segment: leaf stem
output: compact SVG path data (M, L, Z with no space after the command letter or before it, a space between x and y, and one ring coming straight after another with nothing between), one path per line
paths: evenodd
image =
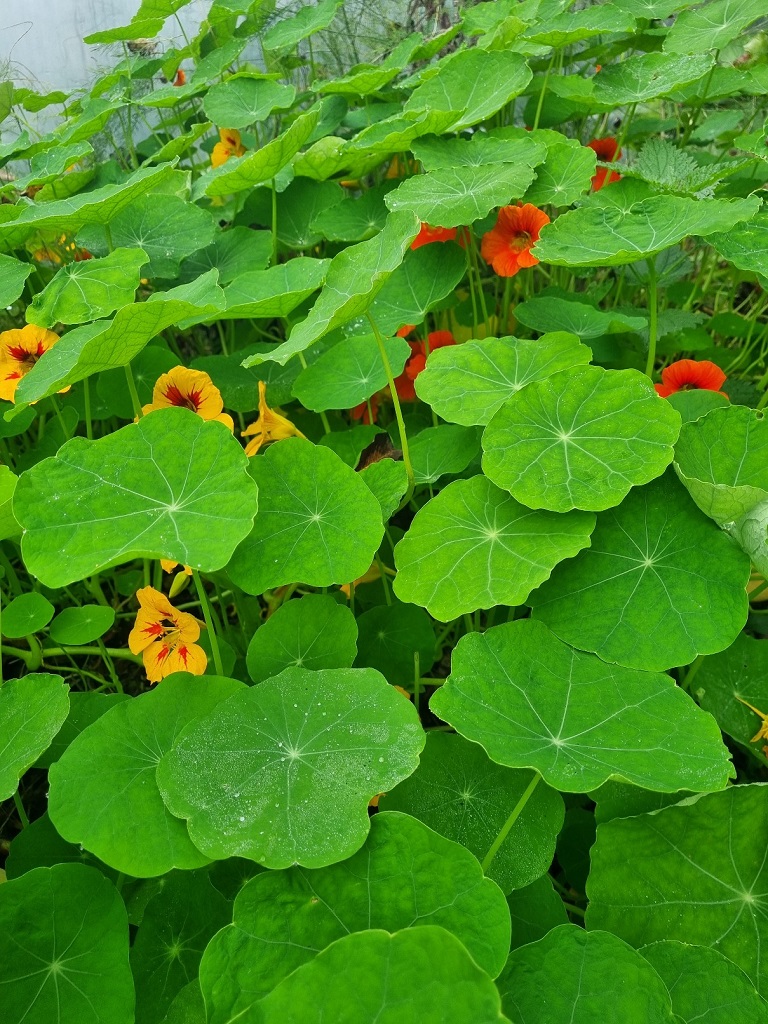
M481 864L482 870L486 874L498 851L535 790L542 777L539 772L535 771L533 778L517 802L498 834Z
M651 258L646 261L648 269L648 297L649 319L649 341L648 354L645 373L652 378L655 362L658 331L658 295L655 259Z
M22 803L21 798L17 789L13 795L13 801L20 819L21 823L23 829L29 826L30 822Z
M224 676L224 674L218 642L218 639L206 593L198 571L193 569L192 573L203 614L209 633L211 647L216 673L220 676Z
M130 395L135 416L137 420L142 418L143 413L130 363L124 366L126 379Z
M414 472L410 457L407 434L399 398L384 341L373 317L368 312L366 315L376 339L389 387L393 403L396 420L398 425L400 444L407 476L408 486L399 507L403 508L410 500L414 490L415 484Z

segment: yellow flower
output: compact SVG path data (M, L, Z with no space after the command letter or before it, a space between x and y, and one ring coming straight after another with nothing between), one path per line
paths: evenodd
M173 572L175 568L180 564L175 561L164 559L160 559L161 568L164 572L169 573ZM192 576L192 568L185 565L182 568L183 573L188 576Z
M240 157L246 152L245 148L242 144L240 134L237 130L231 129L219 129L220 142L216 143L213 149L211 157L211 163L213 168L221 166L232 156Z
M136 592L140 605L135 624L128 638L129 649L134 654L141 653L149 682L154 683L175 672L185 671L195 675L203 675L207 666L207 657L203 649L193 642L200 637L200 624L194 616L177 610L163 594L151 587L145 587Z
M33 367L40 358L55 344L60 340L58 334L33 325L28 325L23 328L10 330L0 333L0 399L15 402L15 392L19 382ZM65 387L59 393L67 392L70 387Z
M738 701L747 707L761 718L761 724L757 733L751 738L750 742L754 743L761 739L768 739L768 715L760 711L752 705L735 694L734 695Z
M254 438L246 445L245 452L248 457L256 454L262 446L268 443L291 437L305 437L292 422L275 410L271 409L266 402L266 383L259 380L259 416L257 420L241 432L241 436Z
M207 373L178 365L159 378L154 387L151 403L143 407L142 411L145 415L160 408L181 407L189 409L205 420L217 420L233 431L234 425L232 418L223 412L223 401L219 390L215 386Z

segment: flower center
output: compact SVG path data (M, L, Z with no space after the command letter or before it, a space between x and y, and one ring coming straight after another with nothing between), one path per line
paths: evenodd
M531 247L532 243L532 238L530 233L526 231L518 231L512 238L510 241L510 247L515 251L519 252Z
M10 347L8 351L12 358L19 362L33 364L45 353L41 343L38 343L36 350L32 351L26 349L21 345Z
M183 394L176 385L170 385L165 393L165 397L170 404L177 407L183 407L189 409L194 412L197 412L201 403L201 392L194 390L190 391L188 395Z

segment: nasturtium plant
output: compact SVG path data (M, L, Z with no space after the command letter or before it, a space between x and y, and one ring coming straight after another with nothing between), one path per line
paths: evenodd
M120 27L88 23L89 79L41 91L11 52L0 94L0 868L0 1018L12 1024L600 1024L765 1021L764 885L768 755L768 222L766 210L768 39L764 0L539 0L370 6L359 0L137 0Z

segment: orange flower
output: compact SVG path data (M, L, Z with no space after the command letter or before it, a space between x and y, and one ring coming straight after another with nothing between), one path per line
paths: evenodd
M407 401L415 401L417 397L414 386L415 380L425 367L429 353L436 349L456 344L455 340L450 331L436 331L428 334L427 342L421 341L409 342L412 354L407 361L403 371L394 381L399 399Z
M182 86L186 84L186 75L183 69L179 68L172 83L174 87L178 87Z
M363 424L369 425L376 422L380 399L379 393L377 393L370 398L369 402L364 401L348 411L352 420L362 420ZM370 415L369 412L369 403L370 405Z
M546 213L531 204L519 205L500 208L495 227L484 235L481 244L481 254L484 260L491 265L498 275L504 277L514 276L523 268L530 268L540 261L531 254L532 247L538 241L541 229L551 221Z
M406 324L397 330L396 335L398 337L405 338L415 329L415 325Z
M60 340L56 333L30 324L21 329L8 330L0 333L0 399L15 402L15 393L19 382L48 350ZM65 387L59 393L67 392L70 387Z
M245 455L250 456L255 455L263 445L290 437L305 437L292 422L268 406L266 402L266 382L258 381L259 395L259 418L240 433L242 437L254 437L245 448Z
M622 151L618 149L616 139L612 137L603 137L605 138L590 141L586 146L592 149L600 160L607 162L613 162L621 157ZM591 191L597 191L607 184L620 180L619 174L606 168L598 168L592 179Z
M352 582L340 586L340 590L345 594L348 600L351 598L351 590L354 585L356 589L358 585L375 581L381 578L381 574L378 563L374 561L364 575Z
M419 233L409 247L413 250L417 249L426 244L437 242L443 242L456 240L458 228L452 228L432 227L426 223L422 223Z
M245 147L242 145L239 131L232 129L219 129L220 141L214 146L211 157L211 163L214 168L222 165L232 156L240 157L246 152Z
M135 624L128 638L129 649L134 654L141 653L149 682L154 683L175 672L185 671L195 675L203 675L207 666L207 655L195 642L200 637L200 624L194 616L177 610L163 594L151 587L145 587L136 592L140 607Z
M713 362L706 360L698 361L690 359L681 359L662 369L662 384L655 384L655 389L660 396L666 398L677 392L700 389L714 391L727 397L720 389L727 378L725 373Z
M164 559L160 559L160 562L162 570L167 573L171 573L180 563L172 560ZM190 576L192 575L192 568L186 565L182 565L182 570L185 575Z
M748 708L761 718L761 724L759 730L749 741L753 743L761 739L768 739L768 715L759 710L751 704L734 694L737 700Z
M159 409L174 407L181 407L189 409L205 420L215 420L222 423L233 432L234 426L232 418L223 412L223 401L219 390L213 384L209 375L205 372L177 366L161 376L154 386L151 404L143 406L142 411L145 415Z

